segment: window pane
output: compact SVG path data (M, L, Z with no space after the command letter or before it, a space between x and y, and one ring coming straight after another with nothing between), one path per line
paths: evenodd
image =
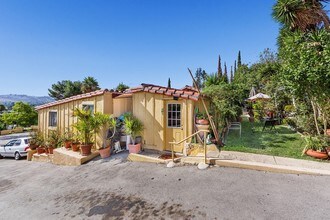
M176 104L173 104L173 111L176 111L177 107L176 109Z
M180 106L182 105L178 104L177 105L177 111L180 111Z

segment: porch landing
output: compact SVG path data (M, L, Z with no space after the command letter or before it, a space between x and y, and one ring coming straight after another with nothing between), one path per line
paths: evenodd
M63 147L61 148L54 149L54 154L52 162L57 165L77 166L78 166L91 160L99 155L99 152L96 150L92 150L92 154L87 156L83 156L79 153L81 152L75 152L71 150L68 150Z

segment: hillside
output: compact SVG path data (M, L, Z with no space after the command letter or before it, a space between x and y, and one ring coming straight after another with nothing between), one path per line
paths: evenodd
M6 107L10 107L14 105L15 102L19 102L20 101L28 103L31 105L35 106L44 104L55 100L48 96L39 96L41 97L36 96L20 95L14 94L10 94L8 95L0 95L0 104L4 104Z

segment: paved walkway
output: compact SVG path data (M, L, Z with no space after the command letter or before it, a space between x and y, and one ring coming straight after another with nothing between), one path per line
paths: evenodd
M249 153L245 153L232 151L222 151L219 158L215 163L221 166L226 166L251 169L268 171L284 173L288 173L326 175L330 175L330 163L324 162L320 162L304 160L289 158L274 156L262 155Z

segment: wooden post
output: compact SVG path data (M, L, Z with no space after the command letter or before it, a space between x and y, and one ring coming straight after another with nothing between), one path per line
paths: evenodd
M171 147L172 155L172 160L174 163L174 150L173 147L174 149L173 145L175 144L171 143Z
M201 100L204 108L207 115L212 129L215 136L216 141L219 145L223 146L223 144L219 138L219 135L213 120L211 116L210 115L203 98L199 88L198 87L196 81L193 76L191 71L188 67L188 70L192 79L193 79L194 84L201 97Z

